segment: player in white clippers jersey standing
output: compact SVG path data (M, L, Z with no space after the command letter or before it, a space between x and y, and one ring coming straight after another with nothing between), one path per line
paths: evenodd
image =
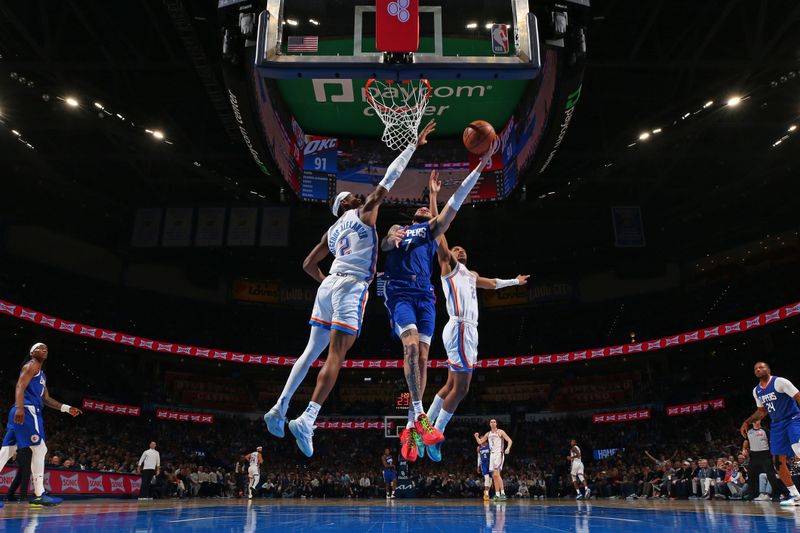
M379 241L375 228L380 205L409 162L416 148L427 143L427 137L435 128L435 121L430 121L420 133L416 144L410 144L389 166L383 179L363 204L354 194L340 191L332 203L332 213L339 219L325 233L303 263L304 270L320 283L310 320L311 334L305 350L293 367L283 391L276 404L264 417L268 430L274 435L282 438L289 401L311 366L330 342L326 363L318 375L315 389L308 407L302 415L288 424L302 453L309 457L313 454L313 426L322 404L327 398L335 383L346 354L353 345L360 330L368 295L368 288L375 275ZM335 258L328 276L324 275L319 266L330 252Z
M242 457L249 463L248 470L248 499L251 499L256 494L260 477L260 470L263 462L262 447L258 446L255 451Z
M448 314L450 318L443 331L443 341L448 357L448 379L435 396L428 413L429 419L434 422L434 427L443 433L459 404L467 394L478 354L478 305L476 288L496 290L515 285L526 285L529 275L520 275L512 279L499 279L482 277L476 272L469 270L467 266L467 252L463 247L457 246L450 248L443 234L438 240L437 257L441 270L441 278ZM431 176L429 187L432 209L436 204L436 197L442 186L434 170ZM436 462L441 461L441 451L442 441L434 445L425 447L430 459Z
M491 418L490 423L490 430L482 438L477 431L474 435L476 442L480 445L488 442L490 450L489 470L492 472L495 489L495 495L493 499L502 501L507 499L504 490L504 486L501 473L503 467L505 455L509 454L512 446L513 442L503 429L498 429L496 420ZM503 440L508 444L504 451Z
M584 473L584 466L582 462L581 450L577 445L576 439L573 439L569 441L570 447L570 451L566 461L570 462L571 468L570 473L576 493L576 498L577 500L590 498L591 492L587 484ZM584 492L582 493L580 489L582 483Z

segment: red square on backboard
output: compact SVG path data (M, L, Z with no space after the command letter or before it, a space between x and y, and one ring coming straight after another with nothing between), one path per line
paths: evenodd
M416 52L419 46L419 0L376 0L376 46L378 50L386 52Z

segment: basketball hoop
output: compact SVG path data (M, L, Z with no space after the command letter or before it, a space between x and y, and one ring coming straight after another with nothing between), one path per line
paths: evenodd
M410 144L417 142L419 125L430 98L431 86L427 79L413 80L406 80L399 82L391 80L381 81L373 78L368 80L365 87L367 100L385 126L382 138L383 142L392 150L403 150Z

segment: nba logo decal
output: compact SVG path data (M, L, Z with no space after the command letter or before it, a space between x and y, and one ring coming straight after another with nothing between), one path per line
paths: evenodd
M508 32L506 24L493 24L491 29L492 47L492 52L495 54L507 54L509 50Z

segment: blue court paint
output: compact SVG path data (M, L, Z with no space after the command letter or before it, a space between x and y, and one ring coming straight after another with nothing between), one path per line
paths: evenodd
M306 503L257 500L249 504L212 506L130 510L120 512L72 513L67 506L29 511L29 516L22 518L0 518L0 530L25 533L58 532L104 533L173 531L188 532L252 533L256 531L377 533L390 532L437 532L441 533L476 532L508 533L522 531L598 533L700 531L786 532L800 530L800 511L781 509L771 504L741 503L727 509L738 514L721 513L719 507L697 505L694 511L657 510L597 504L553 505L512 502L495 504L479 502L471 503L439 501L433 506L428 501L375 503L343 502L339 505L322 505L317 501Z

